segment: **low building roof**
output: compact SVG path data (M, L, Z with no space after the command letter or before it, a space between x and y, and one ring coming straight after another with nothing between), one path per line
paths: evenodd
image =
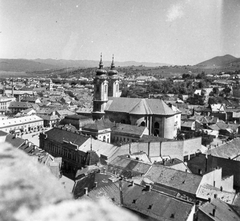
M203 199L208 200L209 198L213 199L217 194L217 198L218 198L227 203L232 204L234 199L236 195L236 193L232 192L221 191L221 190L215 187L211 186L207 184L205 184L200 186L197 193L197 197Z
M124 156L118 156L110 162L109 161L108 167L108 171L115 174L116 170L119 175L123 175L125 177L131 178L131 177L139 175L144 174L148 171L152 164L140 161Z
M80 146L89 139L89 137L82 135L78 133L74 133L71 131L66 130L56 127L44 133L47 135L47 138L60 143L63 143L64 141L71 142L79 146Z
M113 133L118 134L124 134L134 136L134 135L138 137L142 137L140 136L144 134L143 133L146 129L146 127L133 125L125 124L116 124L116 126L113 126L111 129Z
M25 140L21 138L14 136L16 135L8 134L6 137L5 142L10 143L13 147L18 148L25 143Z
M229 158L232 159L239 155L240 149L240 138L236 138L232 140L227 142L227 143L221 145L207 151L207 154L209 154L213 156L229 159Z
M199 207L199 210L203 212L205 215L209 216L211 220L220 220L235 221L240 220L240 216L226 203L218 199L212 199L211 202L207 202ZM213 216L213 212L214 210L214 214Z
M171 196L161 193L157 191L153 190L148 191L146 187L135 184L131 186L128 182L123 182L123 206L129 209L153 218L157 220L187 220L189 215L194 207L194 204L186 201L181 200Z
M156 165L155 163L148 171L144 176L152 181L157 184L160 184L166 186L189 193L193 194L195 195L200 184L202 179L202 177L200 176L185 172L166 167L161 165Z

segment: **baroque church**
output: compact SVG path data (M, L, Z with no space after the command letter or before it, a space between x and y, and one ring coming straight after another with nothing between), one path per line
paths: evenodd
M177 134L177 130L181 128L181 112L177 108L168 106L163 100L159 99L133 98L120 97L121 93L119 89L119 79L118 72L115 67L114 62L114 56L112 59L111 67L109 71L106 71L103 67L102 55L101 55L99 67L96 71L96 75L94 81L93 111L92 114L94 120L105 118L113 122L120 123L128 124L147 127L149 131L149 135L152 135L161 137L171 139L175 138Z

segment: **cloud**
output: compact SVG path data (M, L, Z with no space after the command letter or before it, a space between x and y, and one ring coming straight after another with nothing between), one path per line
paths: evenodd
M184 13L183 6L179 4L174 4L176 5L172 5L167 12L167 20L165 21L171 22L184 16Z

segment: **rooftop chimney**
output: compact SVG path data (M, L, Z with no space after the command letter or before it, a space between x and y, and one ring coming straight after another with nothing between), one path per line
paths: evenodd
M85 187L84 189L85 195L88 195L88 187Z
M215 217L216 208L213 208L212 212L212 216Z
M146 184L145 189L145 190L150 192L151 190L151 185L150 184Z

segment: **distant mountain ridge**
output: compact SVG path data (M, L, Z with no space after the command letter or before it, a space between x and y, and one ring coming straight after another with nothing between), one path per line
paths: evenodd
M240 58L237 58L231 55L227 54L228 55L214 57L214 58L204 61L194 66L196 66L204 68L220 68L234 66L239 66L240 64Z
M89 60L67 60L59 59L61 60L49 59L36 59L32 60L26 59L0 59L0 71L24 72L30 72L48 70L54 69L71 68L89 68L98 67L99 61ZM121 67L132 66L132 65L136 66L140 66L140 65L148 67L167 66L169 65L167 64L161 63L139 62L131 61L121 62L117 62L116 60L115 65L116 67L121 66ZM111 63L111 61L104 61L104 65L105 67L109 67Z

